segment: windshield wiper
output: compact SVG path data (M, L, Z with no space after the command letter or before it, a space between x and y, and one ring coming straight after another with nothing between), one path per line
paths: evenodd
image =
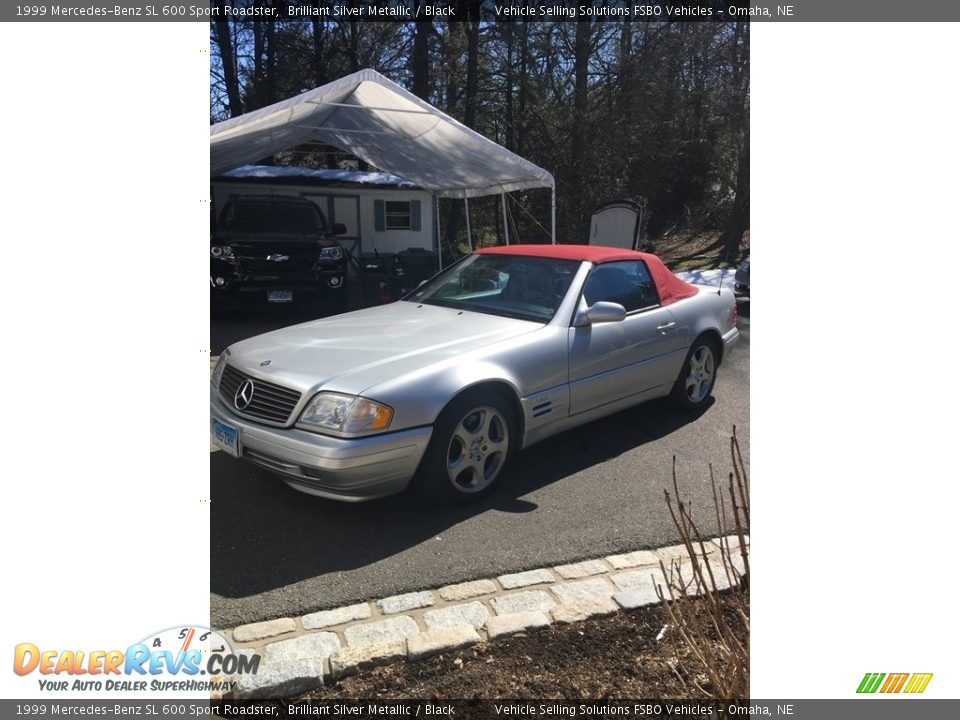
M514 311L495 311L490 313L513 319L517 319L545 324L548 320L546 320L541 317Z
M545 324L549 322L549 318L544 319L543 317L517 311L506 310L501 308L481 305L468 305L454 301L435 298L431 298L423 300L417 300L413 299L410 301L464 311L477 312L484 314L489 314L497 316Z
M454 301L445 300L436 298L427 298L429 299L420 300L412 299L412 301L420 303L461 310L466 309Z

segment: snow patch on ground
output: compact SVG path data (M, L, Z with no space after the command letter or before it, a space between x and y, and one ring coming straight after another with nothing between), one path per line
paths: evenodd
M685 282L704 285L719 286L722 278L723 286L733 289L735 270L731 269L722 270L720 269L707 269L703 270L680 271L675 274Z
M397 176L381 172L367 172L332 169L315 169L296 167L245 165L224 173L224 177L237 178L309 178L340 182L347 182L359 184L384 185L411 188L415 185Z

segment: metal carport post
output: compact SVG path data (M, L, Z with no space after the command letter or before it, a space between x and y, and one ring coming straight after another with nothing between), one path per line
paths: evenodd
M503 223L504 231L505 245L510 246L510 241L509 230L507 218L507 198L505 192L501 191L501 202Z
M434 236L436 240L436 245L438 260L438 271L443 271L442 256L440 226L439 198L437 193L433 193L433 206L435 211L434 228Z
M554 180L551 184L551 244L556 244L556 185Z

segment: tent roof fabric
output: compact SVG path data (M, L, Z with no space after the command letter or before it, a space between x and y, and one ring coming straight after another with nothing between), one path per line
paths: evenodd
M211 178L307 142L331 144L382 170L444 197L475 197L532 188L554 187L553 175L465 126L373 70L365 69L300 95L213 125L210 132Z
M485 248L475 252L479 254L515 255L585 261L597 264L619 261L640 260L645 263L656 285L662 305L666 306L685 298L695 295L699 292L696 286L686 282L672 273L656 255L621 248L593 245L525 245L516 245Z

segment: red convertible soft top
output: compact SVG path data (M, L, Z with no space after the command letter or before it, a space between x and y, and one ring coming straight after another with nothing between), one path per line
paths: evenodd
M477 254L498 254L586 261L595 264L628 260L641 260L645 262L656 284L662 305L666 306L684 298L694 295L698 292L696 287L680 279L669 270L658 257L652 254L618 248L593 245L553 244L540 245L528 244L492 247L476 250Z

